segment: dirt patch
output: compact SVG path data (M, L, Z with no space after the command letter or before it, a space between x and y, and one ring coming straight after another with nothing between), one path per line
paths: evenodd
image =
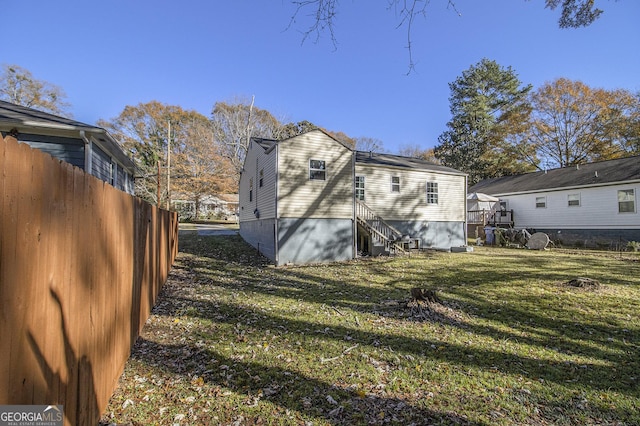
M599 289L601 285L597 280L585 277L578 277L571 280L564 282L563 285L565 286L592 290Z
M434 290L418 288L413 288L411 291L411 299L403 304L405 308L405 314L408 310L408 316L416 320L435 322L454 325L461 325L466 316L462 311L442 300Z

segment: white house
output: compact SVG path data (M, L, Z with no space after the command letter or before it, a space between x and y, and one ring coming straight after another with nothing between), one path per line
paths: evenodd
M353 259L361 253L375 254L401 251L410 248L436 248L447 249L466 245L466 175L458 171L419 160L391 155L356 152L321 130L313 131L280 141L255 138L251 140L240 179L239 198L240 235L277 265L325 262Z
M173 194L172 207L178 212L180 221L191 220L222 219L235 221L237 219L238 201L238 194L209 194L201 196L195 201L193 194L187 194L179 192Z
M520 175L495 178L482 181L470 188L469 192L481 192L498 197L505 208L512 211L514 227L519 229L523 228L547 233L552 240L567 244L578 244L588 246L614 246L632 241L640 241L640 215L638 211L638 191L640 191L640 157L636 156Z

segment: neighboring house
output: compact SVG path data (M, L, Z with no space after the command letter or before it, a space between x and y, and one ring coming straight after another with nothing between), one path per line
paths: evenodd
M470 188L469 192L481 192L498 197L505 208L513 212L514 227L518 229L527 229L547 233L551 239L564 244L578 244L586 246L607 246L625 245L629 241L640 241L640 215L638 211L638 193L640 189L640 156L631 157L519 175L495 178L482 181Z
M198 210L198 217L195 217L196 213L196 202L191 199L185 194L174 194L174 198L171 203L179 214L179 220L219 219L236 220L238 208L238 194L223 194L207 195L200 198Z
M280 141L252 138L240 178L239 199L240 235L277 265L327 262L354 259L359 253L376 254L401 251L411 248L431 248L448 249L466 245L465 219L466 175L456 170L415 159L391 155L356 152L320 129Z
M224 214L230 217L233 216L234 220L238 219L237 218L239 203L239 196L236 192L236 194L218 194L217 197L218 200L216 208L220 210Z
M3 137L10 135L22 142L47 153L58 159L69 163L130 194L134 194L134 163L124 152L120 146L107 131L99 127L93 126L58 116L3 101L0 101L0 133Z

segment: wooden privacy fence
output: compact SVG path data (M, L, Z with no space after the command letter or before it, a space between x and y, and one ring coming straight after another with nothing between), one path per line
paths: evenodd
M95 425L104 410L122 372L133 344L148 317L177 253L177 214L157 208L116 189L81 170L8 137L4 140L0 137L0 404L43 405L64 404L65 425Z

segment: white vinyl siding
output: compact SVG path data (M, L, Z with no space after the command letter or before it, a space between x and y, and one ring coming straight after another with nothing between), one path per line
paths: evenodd
M320 131L314 131L279 142L278 149L278 167L279 171L278 190L278 217L299 218L353 218L354 176L352 170L352 152L347 148L327 135ZM310 179L310 163L312 159L325 161L325 180Z
M356 163L356 174L366 176L367 192L367 199L366 204L386 220L445 221L466 221L466 183L465 176L440 173L424 170L397 168L392 168ZM426 193L427 189L426 182L437 183L439 196L438 204L427 207ZM401 193L393 193L389 191L390 175L399 176L402 187Z
M255 163L256 170L258 170L258 184L255 190L256 206L260 213L260 217L264 219L271 218L275 218L276 211L276 174L275 169L277 153L275 149L267 153L261 149Z
M255 220L256 218L254 211L258 211L261 219L271 218L275 217L275 184L276 180L275 169L276 149L266 153L264 148L254 142L252 142L247 153L239 184L240 189L239 206L239 210L240 220Z
M511 195L507 194L493 194L508 201L510 207L514 212L517 228L541 228L590 229L640 229L640 215L637 211L633 213L619 214L619 208L618 190L633 189L635 193L640 189L640 184L632 188L627 185L613 185L580 189L580 208L568 207L568 194L577 194L576 190L570 190ZM546 199L546 209L535 208L535 200L543 195Z

